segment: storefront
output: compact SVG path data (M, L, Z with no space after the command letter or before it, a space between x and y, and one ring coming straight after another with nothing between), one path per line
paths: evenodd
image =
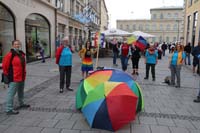
M45 57L50 57L50 28L49 23L46 18L39 14L32 14L28 16L25 21L25 32L26 42L26 50L27 60L28 62L37 60L41 58L40 54L40 50L44 50L44 53Z
M2 61L2 57L8 52L11 47L12 40L14 40L15 36L15 21L14 17L12 13L5 5L0 2L0 64Z

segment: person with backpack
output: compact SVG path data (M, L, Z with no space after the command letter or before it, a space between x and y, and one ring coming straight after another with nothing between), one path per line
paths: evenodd
M155 65L157 64L158 60L158 53L153 44L151 44L149 48L146 50L145 55L146 72L146 75L144 79L147 80L149 77L149 72L151 66L152 79L154 82L156 77L155 76Z
M9 115L15 115L19 113L17 110L13 109L13 103L16 92L18 93L19 107L16 109L27 108L31 106L27 104L24 104L24 86L26 75L26 65L25 54L21 49L20 51L21 46L21 42L19 40L15 40L13 41L12 42L12 49L7 53L3 59L2 65L4 78L4 82L6 81L7 85L8 83L8 88L6 102L6 114ZM7 78L7 82L6 80Z
M65 78L66 80L66 89L70 91L72 91L74 90L70 88L71 80L72 64L72 54L74 50L69 44L68 39L68 37L64 37L62 41L61 47L57 48L56 55L56 65L57 63L59 67L60 77L60 93L63 93Z
M125 38L124 43L121 44L119 49L119 53L121 60L122 70L125 71L127 70L128 62L128 60L131 55L131 48L127 43L126 39Z

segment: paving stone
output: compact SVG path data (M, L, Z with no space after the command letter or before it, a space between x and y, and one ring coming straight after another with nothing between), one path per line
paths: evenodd
M64 129L60 132L63 133L80 133L82 131L78 130L72 130Z
M179 120L175 119L174 121L177 127L179 127L191 129L196 129L193 125L189 120Z
M170 133L170 131L168 127L164 126L154 126L152 125L150 126L152 133Z
M159 108L160 112L163 114L176 114L175 110L174 112L173 109L165 108L164 108Z
M58 120L60 121L56 124L55 128L59 128L68 129L72 129L73 125L74 127L75 121L73 120Z
M15 126L11 126L4 131L6 133L22 133L22 132L25 128L26 127Z
M44 120L37 126L42 127L50 128L55 126L58 122L58 120L54 120L48 119L50 120Z
M189 133L189 131L185 128L181 128L173 127L169 127L171 132L172 133Z
M156 118L158 125L163 126L174 126L175 124L173 120L171 119L160 118Z
M69 119L72 115L72 113L60 113L56 114L56 116L52 119L56 119L58 120L65 119L63 120Z
M45 128L40 132L43 133L60 133L61 129L49 128Z
M195 127L195 128L200 130L200 121L193 121L192 123Z
M82 129L83 130L88 130L92 129L90 128L88 123L87 123L86 119L79 119L81 120L77 120L73 128L73 129L78 130Z
M17 122L13 124L15 125L22 126L37 126L41 121L41 119L33 118L19 118L15 121Z
M133 124L131 129L131 133L151 133L150 128L148 125L143 125Z
M81 130L81 133L100 133L100 131L87 131Z
M156 119L151 117L141 117L140 115L139 120L141 124L143 124L156 125L157 125Z
M200 133L200 130L193 130L189 129L190 133Z
M0 125L0 133L1 133L7 129L8 128L10 127L7 125Z
M25 127L22 131L22 133L41 133L41 132L43 128L37 127Z

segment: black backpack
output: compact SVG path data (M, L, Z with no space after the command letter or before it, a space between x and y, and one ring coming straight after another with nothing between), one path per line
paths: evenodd
M2 72L1 76L2 75L1 83L2 82L5 84L9 84L12 79L11 78L9 75L6 75ZM9 73L12 71L12 62L15 55L13 51L11 50L12 55L10 60Z

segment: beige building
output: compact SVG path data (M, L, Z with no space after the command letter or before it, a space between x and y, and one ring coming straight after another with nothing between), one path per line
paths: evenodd
M22 43L22 48L26 53L27 60L28 62L36 60L38 60L39 46L44 48L46 57L50 57L54 56L55 50L55 7L47 2L46 1L34 0L1 0L0 3L0 53L0 57L4 56L9 50L11 48L11 44L12 40L17 39L19 39ZM36 42L39 41L39 43Z
M199 16L200 8L200 0L185 0L185 18L184 22L185 20L184 27L185 27L184 30L184 41L186 45L189 41L190 42L192 46L196 46L200 40L200 14Z
M87 40L91 32L100 31L101 17L102 16L104 28L104 21L106 24L105 16L101 15L101 0L1 0L0 3L0 64L3 56L8 52L11 47L11 42L15 39L19 39L22 43L22 47L23 51L25 51L28 62L39 60L39 47L43 47L45 51L45 57L54 57L56 49L60 44L63 37L68 36L71 44L75 46L76 50L79 50L80 46ZM103 2L103 14L106 8Z
M148 42L174 42L178 40L180 41L183 37L183 8L181 7L161 7L163 8L158 8L150 9L151 17L151 19L149 20L117 20L117 28L130 32L139 31L145 32L156 36L152 38L147 39L150 41Z
M105 0L101 0L101 21L100 28L100 32L104 31L108 29L108 23L109 25L108 19L109 21L107 6L106 8Z

